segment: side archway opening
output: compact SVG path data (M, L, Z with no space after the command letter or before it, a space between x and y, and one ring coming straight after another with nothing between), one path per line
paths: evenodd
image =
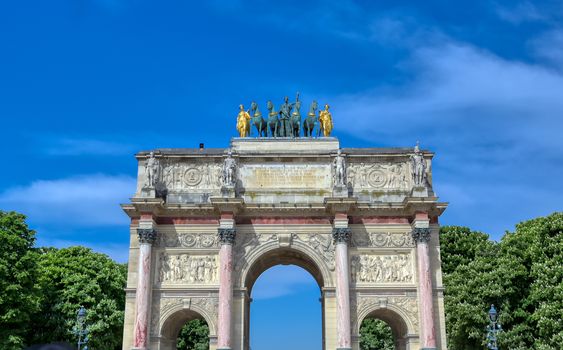
M359 331L360 339L360 350L406 350L409 341L408 334L408 326L404 319L397 313L389 309L383 308L372 311L362 320Z
M168 317L161 327L160 342L160 350L200 350L209 349L210 337L210 328L208 323L200 313L190 309L183 309L175 312Z

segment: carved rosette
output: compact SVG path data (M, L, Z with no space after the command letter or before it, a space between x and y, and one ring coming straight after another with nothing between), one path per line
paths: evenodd
M233 245L235 241L236 234L236 230L233 228L228 228L230 229L224 228L219 228L218 230L218 234L219 240L221 244L226 244Z
M142 243L152 244L156 241L157 235L157 231L153 228L138 228L137 230L139 243L144 244Z
M341 243L348 244L351 234L351 229L349 228L334 228L332 233L334 241L336 244Z
M412 230L412 234L413 240L417 243L425 243L429 242L431 233L429 228L415 228Z

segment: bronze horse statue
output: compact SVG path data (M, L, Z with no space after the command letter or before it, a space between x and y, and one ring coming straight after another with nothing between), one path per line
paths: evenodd
M294 111L293 111L289 122L290 126L291 136L294 137L299 137L300 133L301 125L301 117L300 113L301 101L297 100L294 105Z
M258 133L258 137L263 137L261 136L267 137L267 125L266 121L262 117L261 113L258 108L257 103L253 101L251 104L252 119L251 120L254 125L255 126Z
M311 137L313 136L313 132L317 118L316 113L316 111L318 107L317 101L314 100L312 103L306 118L303 123L304 135L306 137Z
M267 101L267 108L269 112L268 115L268 120L267 124L270 130L270 136L275 137L279 137L280 129L280 121L278 117L279 113L275 111L275 107L271 101Z

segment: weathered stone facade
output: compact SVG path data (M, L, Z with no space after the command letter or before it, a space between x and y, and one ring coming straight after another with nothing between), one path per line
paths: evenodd
M381 318L392 326L398 349L446 349L443 299L438 236L438 218L447 205L439 202L432 189L431 162L433 154L427 151L417 153L424 161L425 174L414 177L414 148L341 148L338 139L328 137L313 139L233 139L229 149L162 149L139 153L138 187L135 196L123 208L131 219L131 239L123 349L175 350L176 334L186 321L195 318L204 318L210 329L210 349L249 349L249 315L251 289L258 276L267 269L277 264L295 264L309 271L319 284L323 318L323 349L359 349L359 326L365 317ZM145 166L150 163L153 169L146 171Z

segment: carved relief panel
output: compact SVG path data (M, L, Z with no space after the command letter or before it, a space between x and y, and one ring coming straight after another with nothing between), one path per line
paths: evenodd
M169 254L163 251L159 256L159 263L157 284L214 284L218 283L218 257L215 255L201 255L179 254Z
M360 163L350 163L347 170L348 174L348 180L353 189L396 190L408 191L412 186L412 179L410 166L408 162L394 163Z
M175 162L167 161L162 164L162 180L166 187L170 191L176 191L194 189L218 189L221 185L221 165L217 163L197 163Z
M358 284L371 284L376 283L380 284L389 283L414 283L413 262L410 253L399 253L391 255L372 255L364 254L352 256L351 261L351 273L352 281Z

